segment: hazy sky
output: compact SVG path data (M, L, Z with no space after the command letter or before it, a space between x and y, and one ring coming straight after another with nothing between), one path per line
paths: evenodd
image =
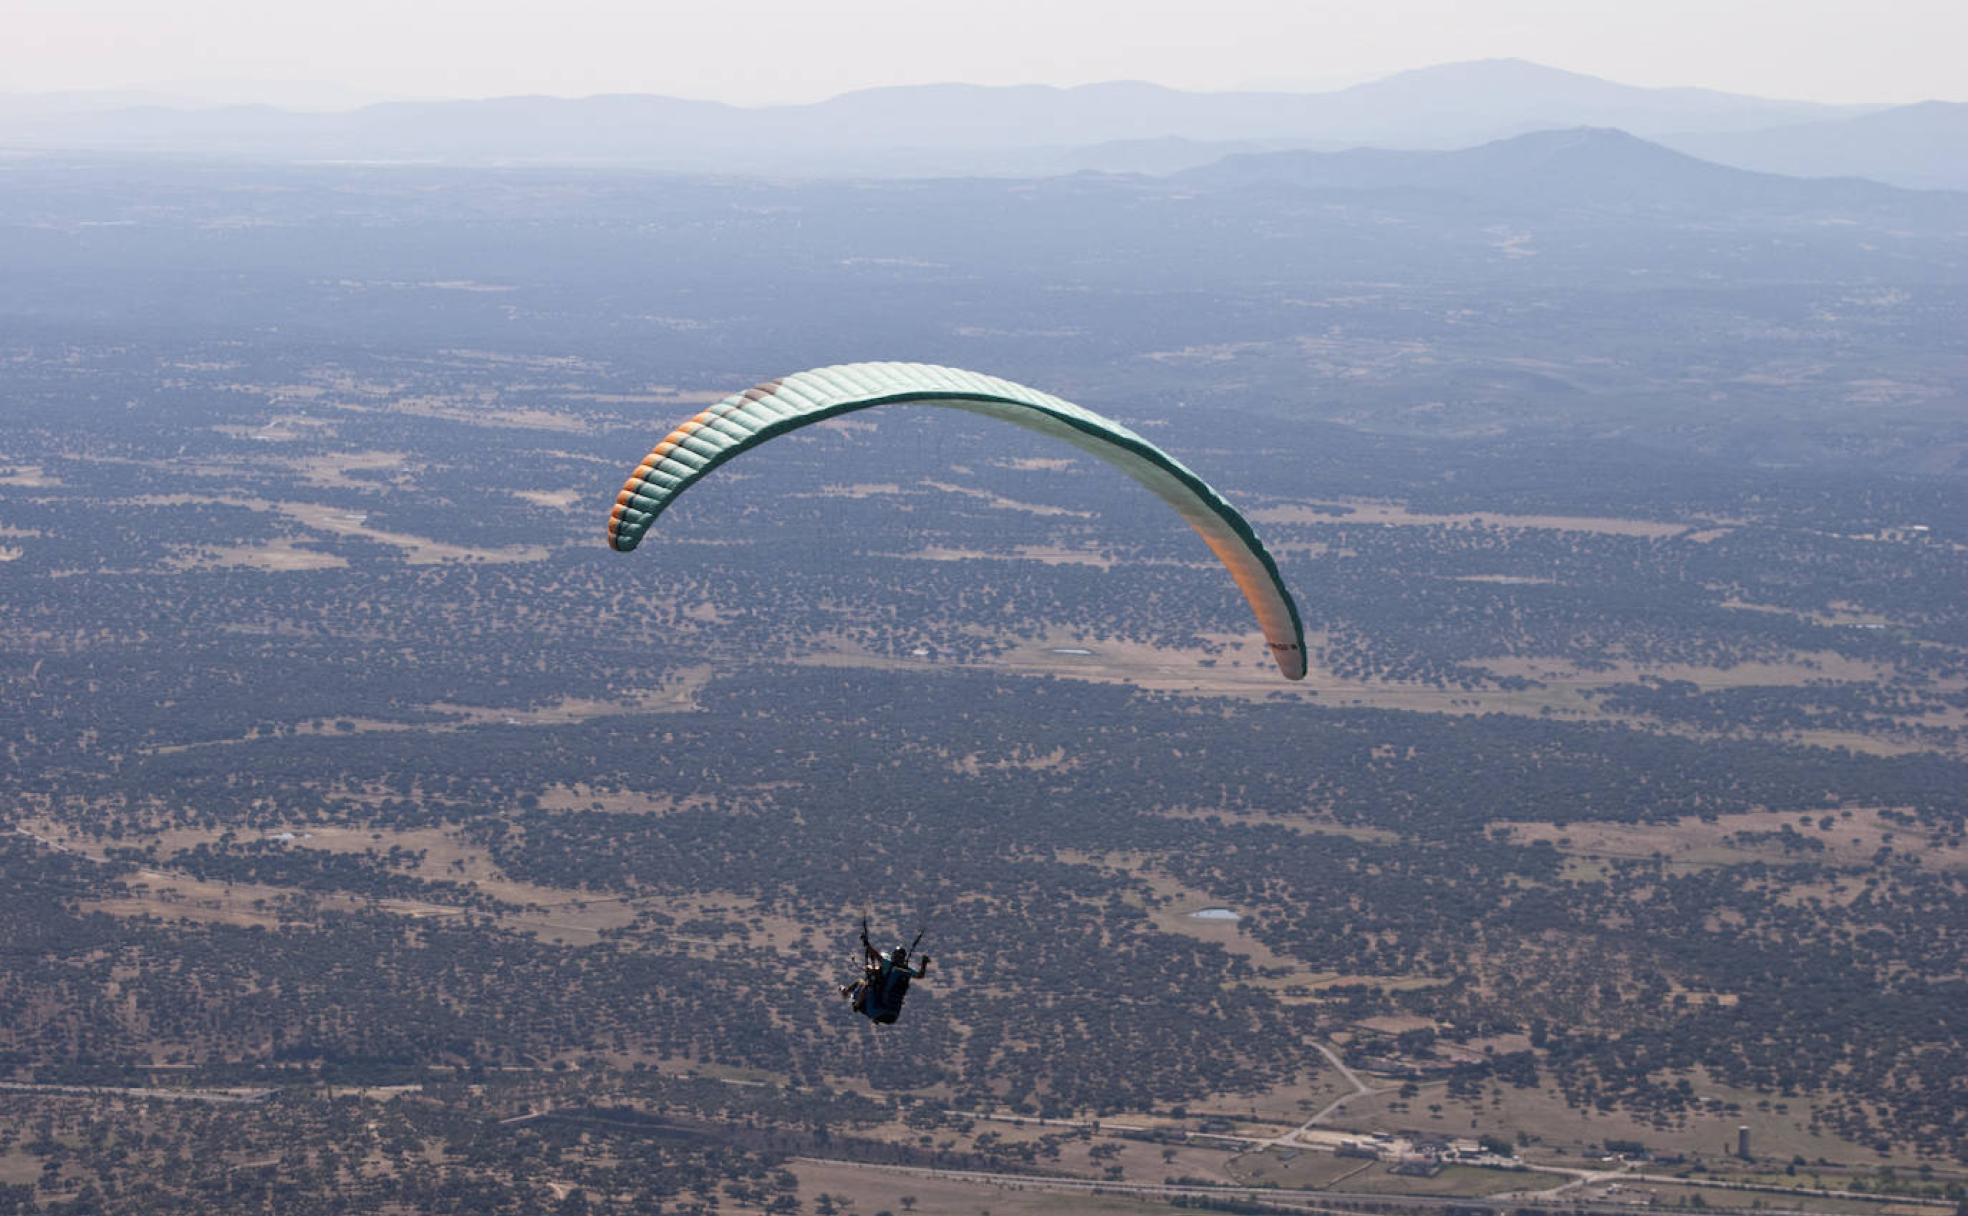
M816 99L859 87L932 81L1070 84L1127 77L1194 89L1330 87L1431 63L1512 55L1638 85L1700 85L1773 96L1827 100L1968 100L1968 0L1220 0L1179 3L1142 0L697 0L0 0L0 91L175 86L293 101L547 93L652 92L753 104Z

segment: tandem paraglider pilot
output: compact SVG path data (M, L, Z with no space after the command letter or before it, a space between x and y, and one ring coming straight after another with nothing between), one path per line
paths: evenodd
M864 918L860 939L863 950L864 967L862 977L840 988L841 995L849 1001L853 1010L877 1024L890 1025L897 1021L911 981L926 975L929 959L927 955L920 956L912 968L908 948L898 944L885 955L872 946Z

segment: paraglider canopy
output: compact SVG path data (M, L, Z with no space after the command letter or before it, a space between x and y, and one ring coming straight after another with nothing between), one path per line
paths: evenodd
M1246 519L1196 474L1141 436L1118 423L1049 394L988 375L935 365L884 362L840 365L803 372L754 386L702 411L665 436L631 474L616 499L608 520L608 542L620 552L634 549L663 510L696 481L726 461L781 434L841 414L888 404L931 404L987 415L1069 442L1127 473L1170 505L1203 539L1228 571L1251 606L1276 662L1287 679L1300 680L1307 673L1303 629L1295 604L1273 560Z

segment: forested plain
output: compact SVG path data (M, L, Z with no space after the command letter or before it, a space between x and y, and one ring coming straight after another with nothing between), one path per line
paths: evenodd
M979 1113L1279 1135L1341 1093L1323 1047L1400 1093L1408 1126L1578 1157L1615 1137L1718 1150L1740 1120L1814 1146L1765 1162L1957 1198L1967 1157L1968 473L1968 209L1936 194L1866 212L1703 214L1283 189L1225 194L1134 179L796 185L536 171L294 170L24 159L0 169L0 788L11 833L0 838L0 1068L19 1089L0 1094L0 1210L817 1210L787 1164L800 1156L1058 1170L1068 1135L997 1137ZM1141 429L1250 512L1300 600L1315 666L1304 685L1278 679L1234 586L1175 516L1113 471L1013 429L926 409L877 409L782 440L707 478L631 556L608 551L602 525L620 479L658 436L710 400L799 367L867 358L951 362L1053 390ZM925 927L934 970L880 1038L838 1000L864 911L887 937ZM1510 1091L1548 1096L1552 1115L1511 1116ZM248 1106L169 1098L253 1090ZM1451 1118L1442 1095L1496 1112Z

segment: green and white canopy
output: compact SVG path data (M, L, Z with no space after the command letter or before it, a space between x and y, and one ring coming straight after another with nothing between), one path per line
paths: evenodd
M1307 670L1303 631L1295 604L1272 558L1246 520L1196 474L1132 430L1064 400L1006 380L960 369L923 364L874 362L818 368L763 383L705 409L669 433L632 472L616 500L607 525L610 545L620 551L633 550L662 511L692 484L724 462L757 445L805 425L850 412L890 404L922 404L948 407L1000 419L1068 442L1120 469L1166 501L1203 539L1227 569L1251 605L1278 666L1288 679L1302 679Z

